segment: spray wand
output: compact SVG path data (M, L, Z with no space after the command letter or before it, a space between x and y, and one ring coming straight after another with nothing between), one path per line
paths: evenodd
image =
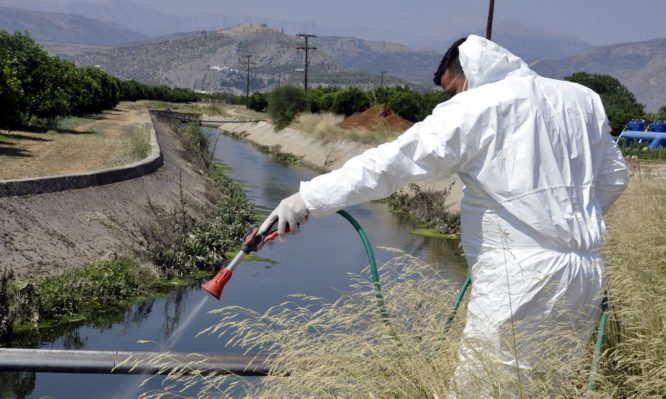
M260 234L258 226L253 226L250 230L244 237L242 241L242 245L240 250L226 267L222 268L211 280L206 283L202 284L202 288L207 292L219 300L223 289L226 284L231 278L234 270L245 256L253 252L258 252L266 243L275 239L278 235L278 230L272 230L277 220L277 218L269 227L266 232ZM285 232L290 232L288 225Z

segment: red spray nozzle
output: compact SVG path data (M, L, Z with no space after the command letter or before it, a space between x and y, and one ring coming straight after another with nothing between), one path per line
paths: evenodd
M222 268L216 275L213 279L204 284L202 284L202 288L207 292L214 297L219 300L223 289L226 283L231 279L232 275L232 271L228 268Z
M262 234L258 234L258 227L253 227L243 239L241 250L227 266L219 271L214 278L206 283L202 284L202 288L207 292L219 300L225 285L231 278L234 269L246 255L252 252L256 252L260 250L266 242L273 240L278 236L278 231L273 231ZM289 232L289 227L287 227L285 232Z

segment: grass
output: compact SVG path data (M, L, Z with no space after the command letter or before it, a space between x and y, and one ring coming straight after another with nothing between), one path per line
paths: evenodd
M393 212L408 214L415 218L418 223L422 224L421 228L414 231L414 234L425 235L432 237L447 238L458 238L460 229L460 214L449 210L449 205L447 205L447 199L451 192L453 184L443 190L423 189L416 184L411 184L408 190L401 190L380 201L385 203L390 207Z
M219 335L225 345L243 348L249 353L270 354L267 364L271 373L257 384L231 376L185 376L178 372L167 377L164 390L144 394L141 398L159 398L167 392L177 392L186 387L197 386L197 391L181 397L211 398L216 397L280 398L312 397L358 398L446 398L452 391L461 393L458 386L453 382L466 307L464 302L449 329L447 323L458 287L451 286L435 266L426 264L406 254L400 254L380 268L384 296L390 316L388 324L382 319L370 279L368 275L352 275L352 291L344 293L337 302L327 303L318 298L295 295L289 300L262 313L232 305L215 311L221 321L200 333ZM559 397L581 397L587 376L585 367L572 366L562 361L525 381L521 389L529 397L546 397L554 393ZM516 390L511 379L505 379L505 371L486 367L485 371L492 390L491 397L511 397ZM550 348L540 337L532 337L530 343L544 352ZM555 378L562 375L562 370L570 371L567 383L555 384ZM466 397L479 397L483 388L475 387L465 392Z
M646 144L642 143L629 146L621 146L620 148L622 152L625 157L630 157L638 159L651 160L666 160L666 147L662 146L652 149L648 149Z
M0 170L0 179L12 179L82 173L120 165L138 160L145 151L147 143L142 137L147 137L147 132L137 127L146 123L147 117L144 113L123 108L129 104L123 103L117 108L94 116L83 118L66 118L59 120L56 125L48 128L36 127L28 127L23 131L3 131L0 137L0 152L3 156L3 166ZM134 130L141 131L141 135L133 134Z
M146 124L132 124L123 127L123 131L128 138L130 149L127 162L129 163L141 160L145 158L149 155L151 150L150 139L150 127Z
M430 228L419 228L412 230L411 234L417 235L434 238L438 238L454 240L460 238L459 234L447 234L441 233L434 229Z
M607 218L608 238L605 253L608 265L608 284L610 313L609 326L601 372L605 380L617 388L617 397L662 397L666 389L666 186L663 179L634 175L628 189L621 197Z
M344 120L344 116L338 115L331 113L314 114L310 113L301 113L296 120L290 127L312 135L324 142L349 141L358 142L364 144L379 144L395 138L404 131L402 130L392 130L388 129L376 132L365 129L344 129L338 125Z
M57 121L57 126L56 131L61 130L76 130L86 123L90 122L89 118L77 117L65 117Z
M161 101L149 100L140 100L142 101L130 102L124 102L119 105L122 107L131 110L147 110L151 109L164 110L169 110L177 112L190 113L225 116L226 117L230 115L226 112L226 105L213 103L173 103Z

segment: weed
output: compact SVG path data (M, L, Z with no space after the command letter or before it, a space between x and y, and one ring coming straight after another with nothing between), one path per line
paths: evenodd
M125 134L129 137L130 147L131 148L129 158L128 162L132 162L144 159L148 156L151 150L150 141L150 131L148 125L142 124L134 124L123 127Z
M622 154L626 157L634 157L639 159L652 160L666 160L666 147L661 146L653 149L648 149L646 143L637 143L628 146L626 145L621 145L620 147Z
M449 211L446 201L451 191L453 183L444 190L435 190L423 189L415 183L409 186L410 192L400 190L381 201L388 204L393 211L410 213L419 223L422 223L432 228L438 233L448 235L455 235L459 234L460 228L460 215Z
M147 203L152 216L152 220L139 226L141 240L148 256L157 267L169 278L186 276L197 269L211 268L227 258L226 252L237 245L253 220L254 209L239 185L224 174L224 168L212 163L209 175L218 192L216 208L209 212L199 211L207 215L199 221L192 211L194 206L189 203L181 187L178 204L169 211L151 201Z
M142 294L146 288L141 282L141 277L136 273L140 269L136 262L128 258L114 260L98 261L86 267L68 271L59 276L43 280L35 286L40 300L39 314L41 319L53 319L79 313L85 308L94 305L107 305L123 299L128 299Z
M15 300L15 293L12 287L13 279L13 271L10 269L4 268L0 274L0 342L5 342L11 338L13 331L13 324L15 316L14 306Z
M609 325L601 371L604 378L618 389L618 397L662 397L666 389L666 207L666 185L661 177L634 176L631 180L629 187L618 200L611 212L607 217L608 237L605 252L608 268Z

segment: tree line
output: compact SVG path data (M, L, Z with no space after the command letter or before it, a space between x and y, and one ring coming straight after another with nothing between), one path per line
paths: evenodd
M267 93L256 92L249 98L248 107L257 111L268 111L279 129L289 124L299 112L307 110L314 113L331 112L347 116L364 111L376 104L384 104L395 113L412 122L420 121L430 114L436 105L446 100L444 93L440 90L424 93L418 92L410 88L401 86L383 87L370 91L365 91L352 87L348 88L320 87L310 89L306 92L296 86L284 86ZM657 113L646 113L644 105L638 102L633 94L615 78L609 75L578 72L564 78L566 80L584 85L599 94L609 119L613 135L619 134L630 120L635 119L657 120L666 118L666 104Z
M0 31L0 127L12 127L28 124L35 120L51 120L64 116L76 116L93 114L115 107L120 100L134 101L143 99L173 102L189 102L203 100L240 104L246 104L245 97L228 94L200 94L188 89L148 85L133 81L121 80L96 67L77 67L73 62L51 56L26 33ZM346 116L366 110L374 104L385 104L391 110L405 119L414 122L424 119L436 105L446 99L441 90L422 93L407 87L397 86L384 86L368 92L354 87L316 87L305 92L296 86L284 86L267 93L255 92L247 102L249 108L259 111L269 111L279 128L288 125L298 113L307 110L314 112L332 112ZM619 134L629 120L637 118L651 120L666 119L666 105L653 115L645 113L644 108L630 91L613 76L578 72L564 79L587 86L600 95L610 121L614 134Z
M288 125L298 113L307 110L314 113L330 112L347 116L364 111L376 104L386 104L389 109L403 118L412 122L421 120L431 113L434 107L446 99L444 93L440 91L420 93L410 88L401 86L381 87L371 91L364 91L355 87L342 88L336 87L319 87L310 89L306 92L301 88L294 86L283 86L267 93L256 92L249 98L248 107L259 112L268 112L278 128L282 128Z
M26 125L35 121L50 120L65 116L77 116L93 114L115 107L119 101L146 99L180 102L196 101L200 96L192 90L162 86L151 86L132 81L121 80L96 67L77 67L73 62L51 56L26 33L17 32L12 34L5 31L0 31L0 127L12 127Z

